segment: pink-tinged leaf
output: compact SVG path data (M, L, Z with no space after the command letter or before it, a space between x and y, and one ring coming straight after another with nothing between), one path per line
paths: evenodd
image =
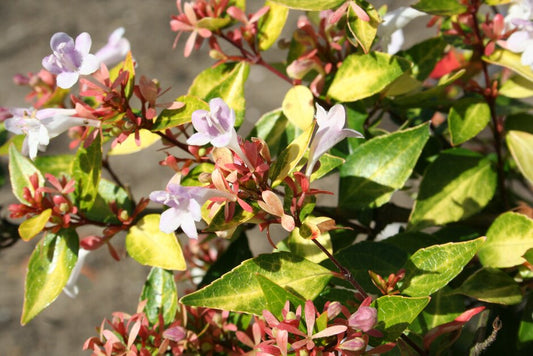
M305 304L304 312L306 321L307 333L308 335L312 335L316 317L316 309L312 301L311 300L307 300Z
M345 332L348 328L344 325L335 325L330 327L329 327L313 335L314 339L326 337L339 334Z
M484 306L474 308L470 309L464 312L452 321L438 326L434 328L427 333L424 338L424 349L428 350L435 339L441 335L457 330L461 329L471 318L485 309Z
M279 197L273 192L269 190L262 191L262 197L264 202L258 201L259 204L262 209L271 214L280 217L284 215L283 205Z

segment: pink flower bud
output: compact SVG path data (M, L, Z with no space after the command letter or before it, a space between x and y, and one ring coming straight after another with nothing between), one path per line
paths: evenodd
M373 328L377 321L377 311L375 308L366 306L360 306L356 312L352 314L348 320L348 324L351 328L365 332L369 331Z

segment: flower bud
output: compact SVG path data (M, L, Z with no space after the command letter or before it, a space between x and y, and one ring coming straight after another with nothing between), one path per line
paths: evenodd
M375 308L366 306L360 306L356 312L352 314L348 320L348 324L351 328L365 332L371 330L377 321L377 311Z

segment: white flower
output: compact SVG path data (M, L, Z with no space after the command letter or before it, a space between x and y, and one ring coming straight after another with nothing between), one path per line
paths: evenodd
M410 7L400 7L385 14L383 18L383 23L379 25L377 35L379 36L381 45L384 51L390 54L395 54L400 50L405 40L402 29L413 20L418 17L424 16L426 14Z
M68 297L74 298L78 295L79 291L77 284L78 279L84 264L86 257L91 251L80 248L78 251L78 259L71 273L66 285L63 289L63 291Z
M27 109L23 108L13 108L8 110L13 116L5 120L5 129L17 135L22 134L26 135L23 143L22 154L27 155L33 160L37 155L38 150L44 151L49 143L50 139L55 137L72 127L81 126L87 126L100 127L100 121L71 116L78 112L74 109L63 109L53 108L38 110L31 108Z
M108 39L108 43L95 53L95 56L103 63L107 66L110 67L118 63L124 59L130 50L130 43L127 39L123 37L126 30L122 27L115 29Z
M530 66L533 70L533 22L527 20L515 19L513 22L520 30L513 33L508 39L506 43L506 47L511 51L517 53L522 53L521 58L521 63L526 66Z

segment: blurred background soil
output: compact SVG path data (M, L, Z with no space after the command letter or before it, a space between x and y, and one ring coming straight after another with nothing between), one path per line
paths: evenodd
M176 49L171 48L176 34L169 29L170 16L177 13L175 0L48 0L0 0L0 11L2 18L0 25L0 106L13 107L24 107L27 90L13 84L12 78L16 73L38 72L41 67L41 59L50 53L49 39L56 32L65 32L74 37L85 31L90 33L93 41L92 53L104 45L110 33L119 26L124 27L137 63L136 74L158 79L163 89L171 87L162 99L169 102L186 92L194 77L201 71L215 62L207 54L206 47L187 58L183 57L184 36ZM124 236L117 236L112 242L124 258L116 263L104 248L90 254L79 282L80 293L75 300L61 294L55 302L23 328L19 322L23 303L24 283L27 261L38 239L28 242L19 241L14 246L0 251L0 356L37 355L83 355L82 346L87 338L97 335L96 330L104 318L110 318L113 311L135 312L141 290L150 267L139 265L124 253ZM159 167L157 163L165 156L156 147L131 156L114 156L110 162L120 177L131 186L134 196L138 199L164 187L171 175L170 170ZM253 66L246 88L247 106L247 121L254 122L265 112L278 108L289 85L262 69ZM7 182L0 190L1 217L8 217L7 206L15 201ZM68 153L68 141L64 135L51 144L45 154ZM250 242L255 253L263 248L265 238ZM0 156L1 167L7 171L7 159Z

